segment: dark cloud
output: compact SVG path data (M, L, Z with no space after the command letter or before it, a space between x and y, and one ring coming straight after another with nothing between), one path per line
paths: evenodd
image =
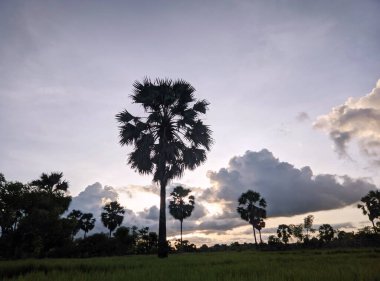
M203 194L203 198L210 202L217 201L224 202L225 207L224 212L225 216L232 216L236 209L238 197L249 189L257 191L267 200L268 206L268 217L289 216L310 212L335 209L349 205L360 200L363 195L376 187L364 179L353 179L347 176L339 176L327 174L314 175L310 167L305 167L298 169L286 162L281 162L269 151L265 149L258 152L247 151L243 156L235 157L230 160L228 168L223 168L216 172L209 172L208 175L214 186L208 190Z
M347 145L354 140L358 144L359 148L364 155L370 158L373 163L380 164L380 79L375 88L366 96L359 98L350 98L342 105L333 108L329 114L318 117L314 125L315 128L324 130L329 135L335 146L335 149L340 156L348 156L347 149Z

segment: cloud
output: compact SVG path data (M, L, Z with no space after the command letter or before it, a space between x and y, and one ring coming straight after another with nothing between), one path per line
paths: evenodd
M224 205L224 212L220 216L221 219L231 218L236 212L237 200L240 195L250 189L259 192L266 200L268 204L267 210L269 217L290 216L310 212L335 209L349 205L360 200L360 198L370 190L376 189L376 187L365 179L354 179L347 176L340 176L328 174L324 174L314 175L310 167L305 167L298 169L286 162L281 162L269 151L265 149L258 152L247 151L243 156L238 156L231 159L227 168L223 168L216 172L209 172L208 176L214 185L203 194L203 199L212 202L221 201Z
M84 212L90 212L96 215L100 214L102 208L107 202L114 201L118 199L118 193L113 187L107 186L103 186L98 182L93 184L86 187L85 190L79 193L78 196L73 197L70 205L69 210L78 209Z
M358 145L361 152L374 162L380 164L380 80L378 80L375 88L368 94L359 98L349 98L344 104L333 108L330 113L322 116L319 116L314 124L314 128L320 129L326 132L334 143L335 149L340 156L348 156L347 150L347 146L351 141L355 141Z
M302 122L310 120L310 118L308 114L309 113L303 112L301 112L297 114L296 119L298 122Z

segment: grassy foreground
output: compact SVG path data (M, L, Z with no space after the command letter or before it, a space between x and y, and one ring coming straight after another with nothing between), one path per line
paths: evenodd
M282 252L257 252L253 251L239 252L199 253L171 255L168 259L161 260L154 256L136 256L105 258L79 259L56 259L34 260L6 261L0 262L0 280L53 280L57 281L64 280L98 281L135 280L153 281L168 280L209 280L259 280L282 281L313 280L317 281L324 280L333 281L337 280L380 281L380 250L369 249L365 250L333 250Z

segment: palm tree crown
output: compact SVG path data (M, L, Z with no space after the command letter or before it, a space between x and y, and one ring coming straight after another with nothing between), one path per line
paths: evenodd
M195 90L190 84L182 80L175 81L158 79L153 83L147 78L141 83L137 81L134 84L134 92L131 97L134 103L141 104L148 115L144 117L135 117L125 110L116 115L117 119L120 124L120 145L134 145L134 151L129 154L128 163L141 174L149 174L153 173L155 182L169 180L182 175L185 169L194 169L206 160L206 150L208 151L212 142L210 128L204 124L198 115L206 113L208 104L207 100L196 101L193 94Z

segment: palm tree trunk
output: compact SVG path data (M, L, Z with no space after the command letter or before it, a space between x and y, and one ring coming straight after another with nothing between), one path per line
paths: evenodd
M371 222L373 226L374 231L376 234L377 230L377 229L374 223L374 220L371 220Z
M181 249L183 245L183 244L182 240L183 242L182 237L182 227L183 221L182 220L180 221L181 227L180 226L181 230L180 228L181 234L181 239L180 237L181 241Z
M255 241L255 245L257 246L257 242L256 235L255 227L253 226L254 237Z
M166 182L167 181L164 180L160 181L160 204L159 225L159 231L158 252L158 257L161 258L166 258L168 255L168 250L166 238Z
M261 233L261 230L259 228L259 230L260 244L264 243L262 241Z

